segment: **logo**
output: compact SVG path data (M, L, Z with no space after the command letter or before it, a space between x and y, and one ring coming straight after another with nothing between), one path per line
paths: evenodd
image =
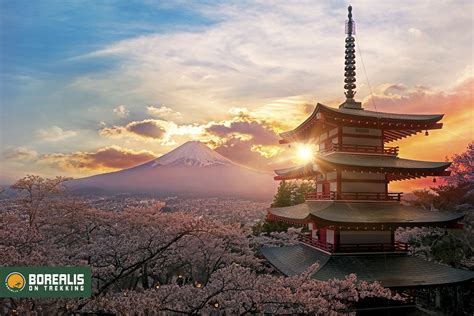
M17 272L13 272L9 274L8 274L5 280L5 284L8 290L15 293L19 292L23 290L26 284L26 280L24 276L21 273Z
M9 297L90 297L92 288L92 278L91 267L86 266L72 267L45 267L0 267L0 298Z

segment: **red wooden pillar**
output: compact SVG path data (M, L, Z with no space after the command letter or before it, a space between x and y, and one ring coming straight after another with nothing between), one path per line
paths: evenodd
M336 195L336 199L339 199L340 195L341 197L342 189L342 183L341 185L342 179L342 173L339 171L337 171L337 182Z
M339 248L340 242L340 229L336 227L334 227L334 252L337 252Z

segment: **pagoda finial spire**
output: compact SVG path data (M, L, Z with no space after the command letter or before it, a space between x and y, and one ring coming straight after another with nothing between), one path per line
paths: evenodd
M352 18L352 7L350 4L348 7L348 20L346 21L345 30L346 35L345 44L345 74L344 85L346 100L340 107L349 108L354 108L361 109L361 103L354 100L354 96L356 92L354 89L356 88L355 55L355 38L352 36L355 35L355 22Z

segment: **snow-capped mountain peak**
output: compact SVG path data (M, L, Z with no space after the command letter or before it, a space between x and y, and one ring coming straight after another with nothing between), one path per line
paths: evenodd
M211 149L203 143L199 141L189 141L168 153L156 159L152 162L151 167L162 166L176 165L199 166L201 167L213 165L229 165L233 164L230 160Z

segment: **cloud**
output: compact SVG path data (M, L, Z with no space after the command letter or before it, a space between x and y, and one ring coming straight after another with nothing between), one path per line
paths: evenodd
M407 87L404 85L400 83L396 84L382 85L383 89L383 94L386 95L393 95L400 94L406 91L407 91Z
M43 140L45 141L49 141L54 142L64 140L71 137L77 136L77 132L72 130L68 131L64 130L61 128L57 126L52 126L52 127L45 129L39 129L37 132L38 137Z
M121 118L125 118L125 117L129 116L130 112L124 105L120 105L113 109L113 111L117 116Z
M34 161L38 159L38 153L35 151L22 146L12 149L8 150L4 152L4 158L11 160L25 162L29 162Z
M246 135L250 136L250 139L262 145L273 144L278 143L278 138L275 132L269 126L265 126L264 123L256 121L232 121L228 122L215 123L206 128L206 131L211 134L215 135L222 139L231 138L243 138L238 135Z
M190 138L194 140L209 140L204 136L204 132L206 125L194 124L187 124L179 125L174 122L155 119L146 119L141 121L132 121L123 126L119 125L109 127L105 127L99 130L99 134L102 136L119 139L122 138L127 138L139 141L145 141L158 142L164 146L171 146L177 144L176 137L185 141Z
M182 114L171 109L163 105L163 106L158 107L151 105L147 106L147 110L148 114L154 117L166 120L169 120L174 121L182 119Z
M408 32L411 34L415 37L421 37L423 34L421 30L417 28L412 28L414 27L410 28L409 27Z
M132 167L151 160L158 156L151 151L145 150L136 151L119 147L120 146L111 146L102 148L101 148L93 152L84 152L80 151L71 153L54 153L41 156L40 161L66 171L75 171L79 170L86 171L108 171L122 169Z
M118 138L125 137L131 137L136 139L147 140L161 140L165 137L166 131L165 126L163 126L163 121L148 119L141 121L134 121L130 122L124 126L120 126L106 127L102 128L99 132L100 135L108 137L114 137Z
M283 151L282 147L281 146L273 145L253 145L250 150L253 152L258 152L262 156L266 158L271 158L277 155Z
M375 89L374 101L379 111L402 113L413 113L426 114L441 113L445 115L442 121L443 129L429 131L429 136L424 136L424 133L420 134L388 144L388 146L400 146L400 157L419 160L443 161L454 153L464 152L468 143L474 140L474 130L472 105L474 101L472 91L474 91L474 77L468 77L459 82L452 89L437 91L431 88L417 86L404 88L398 91L391 89L391 93L384 93L390 85L384 85ZM410 181L396 182L391 183L391 190L396 191L419 189L427 186L432 179L423 179ZM363 104L366 109L373 110L372 99L368 97Z
M400 84L383 84L374 88L374 93L373 97L366 97L363 101L364 107L369 110L374 110L374 101L378 111L413 113L445 113L449 116L461 112L469 113L471 109L467 104L472 101L472 92L474 88L474 77L465 78L450 89L438 90L421 85L415 85L410 87Z
M224 121L208 124L205 131L210 137L210 144L214 147L217 152L234 161L260 170L268 171L272 170L273 158L278 154L284 151L283 147L278 145L278 141L279 137L274 129L264 121L254 118L250 112L242 109L238 111L235 110L231 112L239 114L231 120Z
M323 103L333 100L343 101L343 74L344 38L343 27L346 16L346 6L323 1L280 3L256 1L228 1L219 5L197 4L185 6L213 22L199 28L143 35L115 42L88 54L87 58L113 59L117 66L108 73L86 75L76 80L74 86L108 95L119 90L119 95L147 100L159 99L162 103L174 105L174 110L203 119L225 115L229 108L245 106L254 109L273 99L283 99L294 96L302 97L306 103L316 99ZM377 1L364 1L356 4L353 14L358 24L357 42L363 54L368 77L373 85L377 86L384 82L401 82L410 86L421 83L437 88L449 85L466 65L471 64L472 49L465 46L472 41L471 23L472 21L470 1L461 1L454 12L450 2L434 3L423 1L404 6ZM371 93L359 67L357 96L364 96ZM359 53L356 62L361 66Z

